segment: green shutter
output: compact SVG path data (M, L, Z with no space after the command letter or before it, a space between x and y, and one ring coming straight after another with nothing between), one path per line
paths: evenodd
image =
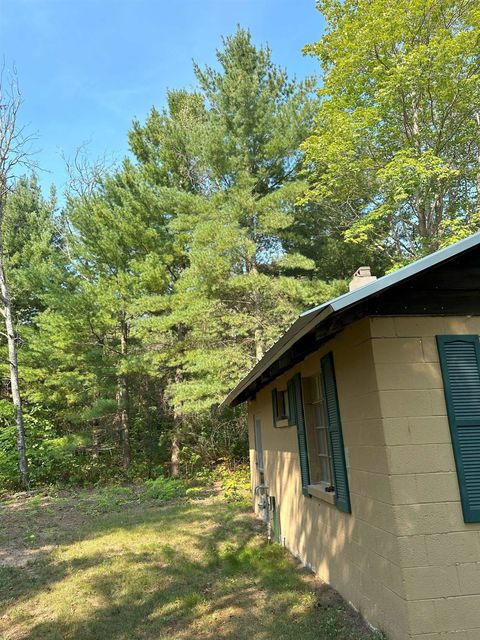
M272 403L273 423L273 427L277 426L276 425L277 418L278 414L278 400L277 389L275 388L273 389L272 390Z
M288 422L289 426L295 426L297 422L296 417L296 404L295 389L294 378L293 378L287 382L287 390L289 407L288 418Z
M288 390L290 413L293 424L296 424L297 430L299 454L299 460L301 473L302 491L303 495L308 495L309 475L309 469L304 414L301 382L301 378L300 374L296 374L288 383Z
M480 348L478 335L448 335L446 336L437 336L437 342L443 379L447 410L456 465L464 518L465 522L480 522Z
M321 359L321 366L328 419L329 432L333 471L336 502L336 506L341 510L348 513L351 513L348 479L345 458L343 439L334 369L332 353L329 353Z

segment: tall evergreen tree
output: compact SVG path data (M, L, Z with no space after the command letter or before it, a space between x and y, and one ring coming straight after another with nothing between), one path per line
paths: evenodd
M7 198L4 217L4 239L5 265L12 291L11 295L16 324L28 325L36 315L48 306L48 294L55 289L59 278L62 279L62 271L65 261L61 259L61 234L55 222L56 198L55 189L51 191L49 200L43 197L37 177L34 173L29 177L25 176L19 179Z
M87 197L70 199L67 216L72 230L69 240L73 257L73 266L86 299L93 303L91 334L106 352L115 378L117 410L116 421L123 452L123 466L128 469L131 459L130 437L131 417L130 379L138 360L138 342L133 331L135 318L145 315L145 311L138 303L152 288L156 293L163 292L169 281L168 268L171 259L167 227L168 209L157 192L148 188L140 170L135 169L128 161L123 167L104 179ZM111 395L111 380L104 391Z
M194 66L199 88L195 93L172 92L169 97L169 110L161 114L153 110L144 127L136 122L129 139L139 161L149 167L160 183L174 186L170 230L183 239L184 259L156 324L158 331L172 331L173 362L179 363L167 387L176 413L181 416L190 415L219 401L233 382L255 362L305 305L317 302L338 289L312 279L313 261L294 251L286 253L284 242L286 232L301 213L296 206L296 200L305 188L300 172L302 161L299 145L308 133L313 113L312 80L302 83L288 79L286 72L273 64L270 49L253 45L249 32L239 28L233 36L225 39L223 49L217 52L218 68Z

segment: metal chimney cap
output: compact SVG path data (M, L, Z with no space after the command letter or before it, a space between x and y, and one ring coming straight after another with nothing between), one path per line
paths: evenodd
M360 266L354 274L354 277L367 277L371 276L371 270L370 266Z

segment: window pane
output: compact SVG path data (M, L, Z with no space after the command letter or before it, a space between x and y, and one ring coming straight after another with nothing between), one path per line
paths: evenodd
M319 458L320 462L320 467L321 479L323 482L327 482L330 483L330 473L328 457L321 457Z
M284 416L284 394L281 390L277 395L277 418L280 418Z
M288 392L286 391L284 391L282 395L283 395L284 405L284 416L287 417L289 416L288 394Z
M327 418L325 405L324 401L314 404L314 408L315 422L316 426L320 426L327 427Z
M320 458L317 456L313 457L309 457L310 473L310 484L316 484L321 482L321 473Z
M304 396L307 442L310 471L310 481L313 484L324 483L332 484L331 473L328 425L325 402L323 394L323 383L321 375L304 380Z
M317 449L319 454L329 455L327 454L329 453L328 449L327 430L323 428L321 429L316 429L317 441Z

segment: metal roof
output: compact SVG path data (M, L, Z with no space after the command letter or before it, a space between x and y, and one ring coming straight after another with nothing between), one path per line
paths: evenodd
M480 245L480 232L479 232L401 268L353 291L349 292L304 312L263 356L250 371L235 387L222 402L221 406L233 404L236 398L252 384L275 362L302 337L325 320L338 312L364 301L389 289L393 286L405 281L438 265L448 261Z

